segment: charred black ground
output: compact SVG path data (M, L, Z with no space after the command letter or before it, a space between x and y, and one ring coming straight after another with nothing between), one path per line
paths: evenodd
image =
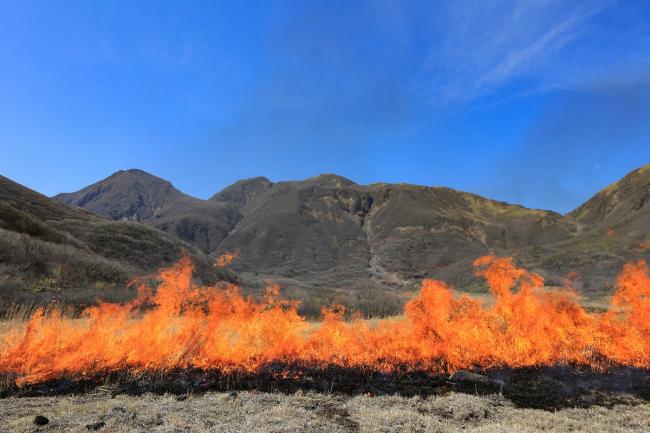
M612 406L641 400L650 401L650 370L620 366L601 371L573 366L536 367L466 371L461 369L450 375L437 375L425 372L392 373L388 374L364 369L329 366L307 368L301 365L275 363L266 365L256 373L211 371L188 369L135 375L128 372L113 372L88 378L63 378L33 385L17 386L11 377L4 375L6 385L0 395L4 397L14 396L21 397L87 393L101 388L110 390L113 396L121 394L138 395L146 392L175 394L182 398L189 394L198 394L210 391L231 391L250 390L262 392L293 393L300 390L335 394L354 395L363 394L375 396L384 395L419 396L424 397L442 395L452 392L460 392L480 395L500 393L519 407L554 410L571 407Z

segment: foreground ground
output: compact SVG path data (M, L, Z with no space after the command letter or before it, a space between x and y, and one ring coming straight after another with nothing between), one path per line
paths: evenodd
M499 396L479 396L456 393L438 397L420 398L407 398L396 396L340 396L301 392L290 395L271 393L208 393L196 396L152 395L133 396L119 395L112 398L110 392L99 391L90 394L71 396L24 398L9 398L0 400L0 432L205 432L484 432L650 432L650 404L638 402L631 398L629 404L611 407L592 407L588 409L566 409L555 412L515 408L510 402ZM36 426L33 421L36 415L46 416L50 421L46 426Z

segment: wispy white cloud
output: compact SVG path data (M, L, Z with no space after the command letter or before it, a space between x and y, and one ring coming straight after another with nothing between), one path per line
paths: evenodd
M498 84L515 76L535 64L543 63L548 57L554 55L576 37L576 27L592 13L582 13L574 14L554 25L544 33L521 46L515 47L502 58L498 58L495 65L482 76L478 80L476 87L481 87Z
M441 9L442 18L436 21L432 31L437 35L432 40L427 58L422 63L414 90L422 94L431 103L442 105L471 103L482 97L489 96L508 86L513 86L502 98L511 98L513 94L528 95L568 85L579 76L593 74L606 63L594 58L594 46L603 35L598 32L597 18L617 5L616 0L594 0L569 3L555 0L535 1L502 0L482 2L451 1Z

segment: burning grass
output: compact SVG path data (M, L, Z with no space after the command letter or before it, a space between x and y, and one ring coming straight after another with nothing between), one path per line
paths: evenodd
M161 273L157 289L141 283L137 300L127 304L102 303L84 311L80 319L72 319L56 310L38 311L26 321L5 330L0 341L0 367L8 393L17 394L74 392L112 381L128 392L161 391L182 392L215 389L264 389L291 392L301 388L330 392L429 395L447 390L449 374L462 369L484 372L488 381L450 382L453 388L468 386L473 390L501 383L500 391L530 407L540 395L550 395L543 407L556 407L562 401L581 403L568 388L578 389L580 397L597 392L612 393L629 392L646 399L650 356L650 278L644 261L624 266L610 308L602 313L587 313L570 291L545 291L541 277L514 266L512 259L488 256L475 260L477 274L485 277L495 298L491 304L466 296L458 296L442 282L425 279L419 293L406 305L403 317L368 321L357 317L344 321L345 310L339 305L322 309L322 323L311 323L297 313L297 302L280 299L278 286L269 287L262 302L243 296L235 286L224 289L197 287L192 284L192 266L187 258Z

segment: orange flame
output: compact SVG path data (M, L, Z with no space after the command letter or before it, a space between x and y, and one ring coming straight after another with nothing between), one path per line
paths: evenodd
M297 302L280 300L278 286L269 288L262 303L243 296L235 285L225 289L194 287L191 281L192 265L187 258L161 273L161 283L155 292L143 290L136 301L125 305L103 303L84 311L81 319L68 319L58 312L39 311L22 326L7 333L0 340L0 371L15 376L18 384L30 384L61 377L87 378L113 371L147 372L186 368L255 372L269 362L280 362L368 368L383 372L421 370L439 373L461 368L518 367L570 363L599 368L620 364L650 368L650 278L644 261L626 265L618 279L610 309L604 313L586 313L571 291L545 291L542 277L516 267L512 259L486 256L475 260L477 274L485 278L495 299L489 306L466 295L458 296L442 281L424 280L418 295L406 304L403 317L370 322L356 318L346 322L342 305L322 309L322 323L313 326L297 313Z
M218 268L223 268L231 264L233 260L237 258L239 255L238 253L226 252L225 253L219 256L215 261L215 266Z

